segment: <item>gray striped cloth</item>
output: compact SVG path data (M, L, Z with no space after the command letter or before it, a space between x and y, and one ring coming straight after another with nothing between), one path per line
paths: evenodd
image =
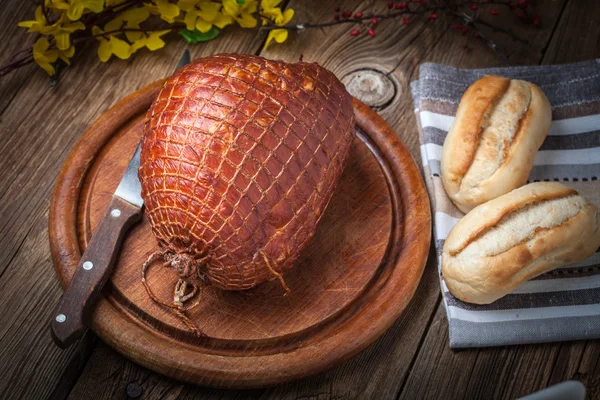
M440 160L443 142L452 122L462 95L475 80L486 74L494 74L530 81L540 86L552 103L553 119L549 133L535 159L530 181L559 181L575 189L600 208L600 70L600 59L569 65L462 70L435 64L420 65L419 79L411 84L421 146L421 154L426 183L432 203L434 219L434 234L439 267L444 240L453 226L463 214L451 203L444 191L440 176ZM600 338L600 252L586 260L545 274L525 283L512 293L489 305L474 305L461 302L449 293L441 275L440 281L449 323L450 344L452 348L489 346Z

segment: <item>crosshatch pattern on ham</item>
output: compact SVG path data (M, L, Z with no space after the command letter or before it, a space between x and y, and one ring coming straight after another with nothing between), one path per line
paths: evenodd
M171 265L185 281L195 282L203 278L219 288L234 290L248 289L264 281L276 278L281 272L291 267L315 232L316 226L330 200L349 153L355 128L351 96L332 73L314 63L289 64L248 55L229 55L223 54L200 59L184 67L167 80L148 112L144 132L139 173L146 210L159 245L172 259Z

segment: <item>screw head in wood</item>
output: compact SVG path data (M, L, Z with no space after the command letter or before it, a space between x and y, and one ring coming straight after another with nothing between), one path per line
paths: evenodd
M141 386L136 382L132 382L127 385L126 389L127 395L128 397L134 399L140 397L143 391Z
M84 262L82 266L83 266L83 269L88 270L88 271L92 269L93 267L93 263L89 261L85 261L87 262Z
M66 321L66 316L63 314L58 314L55 319L57 322L62 323Z
M120 216L121 215L121 211L118 209L113 209L111 212L111 216L116 218Z

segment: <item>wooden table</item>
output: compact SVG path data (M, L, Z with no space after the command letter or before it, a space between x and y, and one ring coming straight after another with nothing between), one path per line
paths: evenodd
M26 67L0 79L0 171L0 390L3 398L41 399L46 398L99 399L136 397L151 399L232 398L290 399L391 398L407 399L426 398L515 398L568 379L583 381L591 398L600 398L600 341L586 341L454 351L448 348L447 320L440 296L436 267L432 256L415 297L404 314L380 340L341 366L311 378L273 388L249 391L217 390L177 382L140 367L119 355L90 333L68 350L60 350L52 343L48 330L49 316L61 293L50 259L47 226L49 200L58 171L75 141L95 118L124 95L171 72L186 44L174 38L164 50L152 54L143 51L130 61L114 60L104 64L97 61L95 44L79 49L72 66L65 72L58 86L49 90L47 76L36 67ZM531 41L528 46L494 33L497 43L506 49L505 60L482 43L471 41L466 51L464 38L451 27L456 22L443 17L435 21L420 17L407 26L387 21L378 25L376 38L348 36L349 26L337 26L324 31L314 30L291 35L289 42L262 50L265 35L254 31L228 31L214 41L189 47L194 58L219 52L247 52L295 62L302 54L305 61L317 61L348 81L357 70L374 70L375 79L391 82L385 99L371 99L383 117L395 128L418 161L420 152L408 83L417 77L418 64L429 61L465 68L500 66L512 64L558 64L600 57L600 2L591 0L553 0L537 6L534 11L541 16L541 27L514 24L513 31ZM34 4L12 0L3 5L0 47L3 61L16 50L34 40L15 24L33 16ZM291 0L288 5L296 10L297 20L330 21L335 5L324 1ZM375 1L345 0L342 7L355 11L386 7Z

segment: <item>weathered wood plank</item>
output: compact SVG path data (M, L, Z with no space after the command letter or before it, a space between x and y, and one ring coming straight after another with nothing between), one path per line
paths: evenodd
M105 64L99 62L95 54L96 46L89 46L80 50L72 68L68 69L56 89L48 90L48 77L35 66L24 67L23 74L11 75L14 85L2 86L3 94L22 85L11 102L6 102L0 125L3 134L0 185L1 191L0 218L2 222L0 230L0 314L4 317L0 329L0 385L4 398L44 398L50 396L60 399L69 393L95 343L91 335L77 346L65 351L60 350L52 343L47 327L49 316L61 293L49 254L47 227L47 212L55 178L72 145L90 123L119 98L142 86L168 74L172 71L183 51L186 43L173 37L174 41L163 51L153 54L143 52L130 61L115 61ZM202 46L195 46L191 49L194 57L224 51L257 52L262 39L253 32L244 32L237 35L228 35ZM16 24L24 13L8 11L20 9L21 2L13 1L4 5L3 18L7 18L7 24ZM13 43L22 41L25 32L16 32L10 39Z
M583 353L583 357L576 373L575 373L569 378L579 380L586 386L589 399L600 399L600 343L597 341L589 341Z
M65 351L58 349L51 340L48 329L48 314L58 299L59 293L52 275L46 271L52 271L52 263L48 256L47 231L45 225L45 217L42 213L33 223L31 230L13 261L13 267L0 278L0 290L2 294L0 302L0 312L3 322L0 329L0 385L4 398L43 398L58 389L58 379L63 370L59 366L66 366L82 354L88 352L89 338L84 339L71 348Z
M597 0L587 0L581 1L569 0L566 6L559 22L553 33L552 39L544 53L544 64L555 64L582 61L600 57L600 26L597 22L600 17L600 2Z
M3 65L11 61L12 55L24 48L33 45L34 41L34 35L25 33L26 29L17 26L18 22L25 20L33 19L35 7L34 2L28 2L24 4L14 1L9 4L3 4L3 11L0 15L0 25L2 29L0 32L0 64ZM4 111L26 82L29 74L26 67L22 69L15 71L5 77L0 78L0 119ZM21 40L16 40L16 38L21 38Z
M81 375L91 356L99 342L99 340L92 331L88 330L80 340L77 348L70 357L63 371L62 375L58 378L53 391L48 397L49 399L53 400L66 399Z
M81 377L69 395L69 399L92 399L135 398L137 394L140 399L148 398L177 399L185 385L161 376L141 367L126 359L105 344L100 342L84 369Z

